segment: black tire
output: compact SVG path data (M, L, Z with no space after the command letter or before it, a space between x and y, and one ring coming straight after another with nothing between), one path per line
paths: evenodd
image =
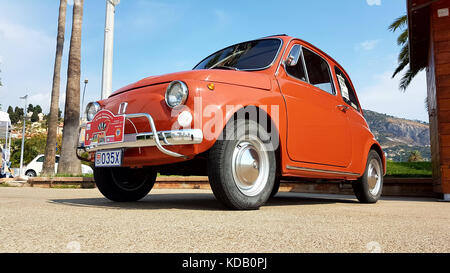
M37 175L35 171L33 170L27 170L25 174L27 176L32 177L36 177Z
M273 198L279 191L280 184L280 180L281 180L279 176L278 175L275 179L274 184L272 191L270 195L270 198Z
M210 150L208 161L208 176L213 193L218 200L227 207L232 209L247 210L257 209L268 200L272 191L274 184L276 169L276 158L270 137L264 128L254 121L250 120L237 120L227 125L223 133ZM242 187L241 180L237 176L237 172L234 170L242 168L238 166L243 166L256 169L257 175L255 185L250 187L248 191ZM245 149L250 153L258 153L257 160L256 159L249 165L233 165L233 159L235 154L240 152ZM250 144L243 148L237 145L245 145L248 141L255 141L253 149ZM258 142L263 145L264 149L256 149ZM239 158L245 158L242 154ZM253 195L249 192L254 190Z
M381 195L383 187L383 167L381 159L379 155L375 150L371 150L368 155L365 171L362 177L357 180L352 182L352 186L354 191L354 193L358 200L362 203L376 203L379 199ZM369 173L374 171L370 169L371 162L376 162L374 161L378 162L379 170L374 173L379 172L377 177L381 180L378 182L379 186L373 186L369 185L369 181L371 174Z
M144 168L135 169L127 168L94 168L94 174L95 182L99 190L104 196L110 200L118 202L130 202L139 200L146 196L150 191L155 183L157 174L155 171Z

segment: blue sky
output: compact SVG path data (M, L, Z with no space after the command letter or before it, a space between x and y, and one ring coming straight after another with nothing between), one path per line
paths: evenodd
M355 86L363 108L402 117L429 121L425 108L426 84L424 73L419 74L405 94L398 90L398 79L389 78L396 66L396 60L399 48L396 44L396 35L386 29L395 18L406 13L406 0L361 0L263 1L249 0L231 1L181 1L123 0L117 5L114 57L113 90L147 76L189 70L199 61L211 53L231 44L274 34L284 33L309 41L331 55L347 70ZM18 105L22 103L17 97L30 93L30 103L42 105L45 113L49 108L56 39L57 21L59 1L55 0L0 0L0 73L4 86L0 88L0 102L5 110L8 105ZM82 79L89 78L85 101L95 100L100 97L105 4L105 0L85 0L82 42ZM72 6L68 5L67 14L66 41L61 74L61 107L64 103L68 52L71 26Z

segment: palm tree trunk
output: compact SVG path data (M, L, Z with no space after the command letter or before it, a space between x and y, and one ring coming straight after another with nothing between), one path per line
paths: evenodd
M48 121L47 142L45 150L45 158L42 173L44 175L53 175L55 172L55 160L57 136L58 117L60 90L60 80L61 62L63 53L65 30L67 0L60 0L60 4L58 22L58 28L56 50L56 54L54 68L52 91L50 111Z
M78 143L78 128L80 124L80 88L81 42L81 35L83 11L83 0L74 0L72 30L70 46L67 79L66 96L64 116L63 138L62 139L61 157L58 166L58 174L81 174L81 166L80 161L76 156L76 151L75 149Z

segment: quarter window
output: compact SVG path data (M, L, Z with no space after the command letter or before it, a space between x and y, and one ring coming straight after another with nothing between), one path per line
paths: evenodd
M356 95L349 81L342 71L339 68L335 67L335 70L336 76L343 100L348 104L354 108L359 111L358 101L357 100Z
M302 57L299 51L301 49L300 45L294 45L291 50L291 51L289 55L295 56L299 56L297 55L300 54L299 58L297 61L296 65L292 66L286 66L286 70L289 75L298 79L306 82L307 81L306 79L305 72L304 70Z
M332 83L328 64L323 58L307 49L303 48L303 53L309 80L310 84L327 92L334 95L335 93Z

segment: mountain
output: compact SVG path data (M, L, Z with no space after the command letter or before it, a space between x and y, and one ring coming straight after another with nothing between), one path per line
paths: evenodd
M430 145L430 141L429 124L421 121L404 119L368 110L364 110L364 116L371 130L374 134L376 138L380 143L383 149L387 154L387 159L395 161L407 161L409 156L412 151L417 150L420 152L424 160L430 160L431 156Z

